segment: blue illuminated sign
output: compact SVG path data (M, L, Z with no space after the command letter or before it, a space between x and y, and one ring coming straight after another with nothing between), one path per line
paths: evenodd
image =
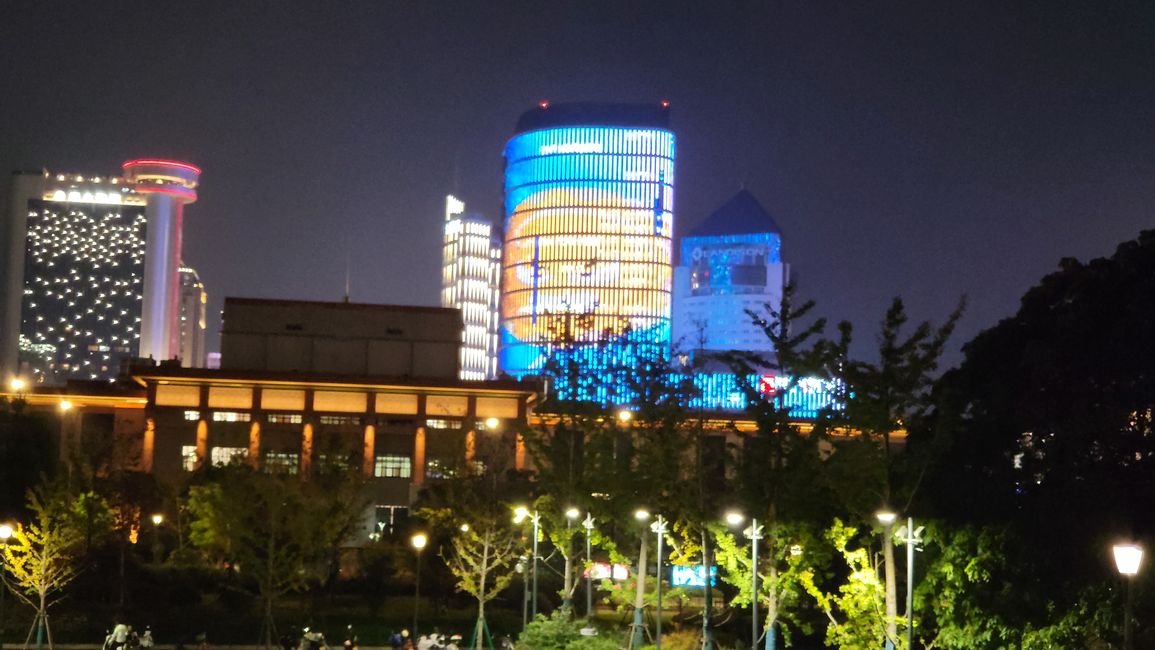
M694 587L705 587L705 576L704 567L700 565L690 566L682 566L676 565L672 567L670 582L671 586ZM716 586L717 580L717 566L710 566L710 586Z

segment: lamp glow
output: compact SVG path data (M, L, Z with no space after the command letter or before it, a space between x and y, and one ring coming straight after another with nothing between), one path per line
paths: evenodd
M1134 576L1138 574L1142 561L1144 551L1141 546L1134 544L1118 544L1113 547L1114 557L1117 569L1119 573L1125 576Z
M5 524L0 526L0 540L4 541L6 542L14 533L14 529L9 525Z
M735 511L732 511L725 514L725 521L731 526L736 526L741 524L744 520L744 516L740 513Z
M60 411L66 412L72 409L73 405L72 401L66 400L62 400L59 405Z
M618 412L618 419L623 423L631 421L633 417L633 415L631 411L624 409Z
M644 521L650 519L650 514L647 510L643 509L637 509L634 514L635 518L639 521Z
M887 510L883 510L876 513L876 517L881 524L885 526L890 526L894 524L897 518L897 514L892 511Z
M468 523L462 523L459 528L461 532L467 532L471 529Z
M15 392L19 392L23 390L26 385L25 381L19 378L15 378L11 380L10 385L11 390Z
M419 533L412 536L411 541L412 544L415 549L420 550L426 546L428 539L426 535L421 533Z
M151 516L151 520L154 525L157 526L161 525L163 523L164 517L162 513L156 513Z
M497 418L491 417L486 419L485 424L487 429L491 430L495 429L499 426L500 422Z
M580 516L580 512L576 507L571 507L564 512L567 518L572 520L576 519Z

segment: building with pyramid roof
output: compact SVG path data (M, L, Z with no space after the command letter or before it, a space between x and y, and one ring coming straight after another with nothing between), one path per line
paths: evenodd
M780 304L790 268L781 260L781 232L775 220L749 191L742 189L681 240L681 259L674 278L672 337L676 351L692 355L701 352L749 351L772 354L773 348L763 331L753 323L747 311L768 315L768 306L776 310Z

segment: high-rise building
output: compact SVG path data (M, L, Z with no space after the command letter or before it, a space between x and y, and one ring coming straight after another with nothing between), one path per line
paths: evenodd
M499 287L501 263L501 245L492 223L480 215L466 213L464 203L450 194L446 200L444 233L441 302L442 306L461 310L463 318L462 344L460 354L460 378L470 380L494 379L497 374L498 322Z
M522 115L505 150L505 227L501 295L501 370L517 377L542 373L553 344L563 340L590 373L611 363L628 365L639 356L663 357L668 353L671 312L675 137L669 126L668 105L586 104L543 104Z
M679 351L693 354L698 351L732 351L773 352L773 347L766 335L748 314L752 312L769 318L769 309L779 310L789 268L781 260L781 235L777 224L752 194L743 189L713 213L690 234L681 239L681 262L675 272L673 341Z
M179 269L180 277L180 311L178 324L179 328L179 356L184 367L204 368L206 363L205 335L206 331L207 293L195 269L183 264Z
M124 163L124 177L49 173L45 171L15 173L0 250L4 258L3 319L0 323L0 369L6 378L21 374L34 381L56 383L71 379L111 379L118 373L121 360L144 355L164 360L179 354L178 268L182 205L194 201L199 169L183 163L155 160L138 160Z

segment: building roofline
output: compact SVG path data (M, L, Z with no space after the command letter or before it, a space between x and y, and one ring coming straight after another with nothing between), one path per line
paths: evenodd
M400 305L331 301L319 301L288 299L272 299L245 297L230 297L226 296L223 303L226 308L231 304L257 306L267 305L288 306L322 306L342 309L359 310L397 311L416 313L443 313L461 311L455 308L412 305Z

